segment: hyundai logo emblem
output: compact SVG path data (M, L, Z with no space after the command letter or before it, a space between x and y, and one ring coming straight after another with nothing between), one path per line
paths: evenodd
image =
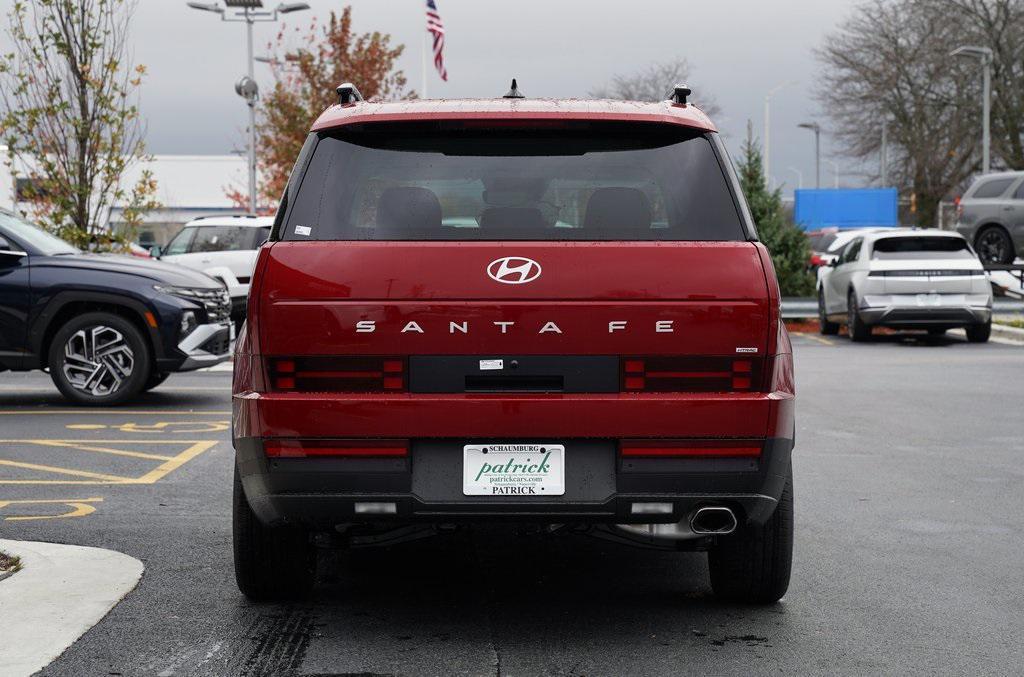
M529 258L512 256L500 258L493 261L487 266L487 273L490 278L500 283L507 284L525 284L538 278L541 274L542 270L539 263Z

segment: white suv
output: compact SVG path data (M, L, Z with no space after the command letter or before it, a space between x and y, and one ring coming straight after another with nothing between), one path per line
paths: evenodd
M874 325L906 329L927 329L929 333L940 334L951 328L963 326L971 342L987 342L991 331L992 291L981 262L963 237L954 232L928 229L908 229L896 231L871 231L852 239L819 277L818 286L819 321L822 334L836 334L840 324L845 324L853 341L869 341Z
M181 265L203 272L222 281L228 288L232 301L231 316L237 326L244 320L249 286L256 259L258 247L268 238L274 217L247 216L229 216L201 217L187 223L164 248L154 248L152 255L164 261Z

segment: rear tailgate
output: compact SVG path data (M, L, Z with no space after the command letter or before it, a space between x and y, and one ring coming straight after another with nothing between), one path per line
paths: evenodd
M625 358L632 356L748 357L761 362L775 331L766 280L757 246L748 242L278 242L263 250L259 300L260 351L264 358L300 356L392 356L404 360L425 356L468 356L491 359L533 355ZM304 434L368 437L672 437L763 437L768 427L770 395L754 392L605 392L511 393L438 392L424 393L269 392L257 397L264 436ZM541 276L525 284L501 284L487 275L489 265L503 257L526 257L540 265Z

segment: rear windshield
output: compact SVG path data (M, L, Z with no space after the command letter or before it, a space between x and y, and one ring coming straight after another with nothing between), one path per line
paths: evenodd
M823 252L828 251L828 247L837 239L838 235L837 233L819 233L808 236L809 245L812 251Z
M747 235L710 136L684 128L664 126L583 125L518 128L443 128L376 124L321 137L317 144L278 238L289 240L741 240Z
M974 254L970 250L966 241L958 237L903 237L879 239L874 243L872 259L934 259L973 258Z

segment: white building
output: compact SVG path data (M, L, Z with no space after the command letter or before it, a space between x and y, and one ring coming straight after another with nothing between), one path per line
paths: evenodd
M245 156L229 155L155 155L148 161L134 164L123 175L123 186L132 186L137 182L144 170L149 169L157 183L156 198L161 207L146 215L136 239L141 243L165 245L181 225L199 216L220 214L245 213L228 198L229 191L245 192L247 188L247 165ZM28 212L28 206L18 199L25 188L25 178L16 178L6 162L6 147L0 146L0 180L0 207ZM106 220L115 231L123 224L120 206L113 205ZM23 177L25 172L18 172Z

